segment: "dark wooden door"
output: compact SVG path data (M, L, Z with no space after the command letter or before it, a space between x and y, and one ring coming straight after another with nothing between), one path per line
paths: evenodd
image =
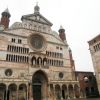
M33 85L33 96L34 100L41 100L41 85L39 84L35 85Z

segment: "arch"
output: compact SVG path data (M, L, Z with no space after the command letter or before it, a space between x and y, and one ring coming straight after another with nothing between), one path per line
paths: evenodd
M45 79L48 84L48 77L46 72L42 70L40 70L36 71L33 75L32 80L33 83L34 81L33 82L34 78L40 75L45 78ZM41 81L42 81L42 80L41 79Z
M44 58L43 61L43 62L44 67L47 63L47 58Z
M8 86L7 96L8 100L18 99L17 98L17 94L16 96L17 92L17 85L13 83Z
M57 100L61 100L61 88L59 84L56 84L55 86L55 90L56 98Z
M35 65L36 63L36 58L37 57L33 56L31 62L32 65Z
M4 83L0 83L0 100L5 100L6 98L6 85Z
M47 92L48 88L47 90L48 86L47 88L48 84L48 79L47 75L44 71L40 70L36 71L33 75L32 80L32 86L33 96L34 100L42 100L46 99L46 98L48 95L48 90Z
M79 98L80 94L79 90L79 86L76 84L74 85L74 89L75 97L78 98Z
M18 98L20 100L26 100L27 96L27 88L26 84L23 83L19 85L18 93L19 91L18 95L19 93Z
M23 83L19 85L19 90L27 90L27 88L26 84Z
M17 85L14 83L13 83L8 86L8 90L16 91L17 89Z
M67 91L67 87L64 83L62 86L62 95L63 99L67 99L68 97Z
M37 59L37 65L42 65L42 59L43 58L39 57Z
M73 89L73 85L71 84L69 84L68 89L69 93L69 97L72 98L74 97Z
M61 85L57 84L55 86L55 91L57 91L61 90L60 86Z

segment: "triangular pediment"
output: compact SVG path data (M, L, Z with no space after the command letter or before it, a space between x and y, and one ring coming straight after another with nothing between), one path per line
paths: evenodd
M37 14L31 14L22 16L21 20L22 19L23 22L23 19L34 21L40 23L41 23L52 26L52 23L49 21L39 13Z

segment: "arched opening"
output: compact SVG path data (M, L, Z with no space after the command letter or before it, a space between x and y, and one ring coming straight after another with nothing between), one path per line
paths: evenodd
M55 88L56 100L61 100L61 90L60 85L56 84L58 85L55 85Z
M74 97L73 88L72 84L71 83L68 87L69 95L70 98L73 98Z
M8 100L16 100L17 98L17 94L16 96L17 92L17 85L15 84L11 84L8 86L7 99Z
M27 88L26 84L21 84L20 83L18 92L19 96L18 94L18 100L27 100Z
M88 87L85 88L86 96L87 97L89 97L90 93L90 88Z
M33 56L31 62L32 65L35 65L36 63L36 57Z
M67 87L64 83L62 86L62 95L63 99L67 99L68 95L67 92Z
M37 59L37 65L42 65L42 59L43 58L39 57Z
M46 66L47 64L47 58L44 58L43 61L43 65Z
M6 85L2 83L0 83L0 100L6 100Z
M42 100L47 99L48 94L48 90L47 92L48 88L47 90L48 86L47 88L48 84L48 79L46 74L44 74L46 73L40 70L36 72L35 73L32 78L32 85L33 99L36 100Z
M53 84L50 84L50 95L49 93L50 97L51 99L52 97L52 100L54 99L54 88Z
M79 87L76 83L74 86L74 91L76 99L77 97L78 99L80 95L79 91Z

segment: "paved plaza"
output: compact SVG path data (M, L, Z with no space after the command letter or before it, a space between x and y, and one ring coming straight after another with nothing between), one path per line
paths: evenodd
M100 98L89 98L87 99L71 99L74 100L100 100Z

